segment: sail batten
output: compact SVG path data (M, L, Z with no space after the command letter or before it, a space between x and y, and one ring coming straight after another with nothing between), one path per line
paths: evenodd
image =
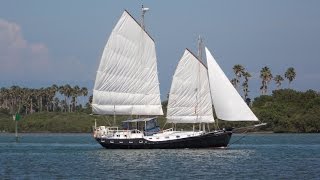
M211 99L210 96L209 81L207 75L207 70L205 66L187 49L186 49L182 57L179 62L174 74L169 95L168 105L167 110L167 122L178 123L207 123L214 122Z
M140 115L163 115L160 97L159 81L158 78L155 45L153 39L141 28L139 23L126 11L125 11L114 28L104 49L96 77L93 93L92 109L95 114L110 114L129 115L133 114Z
M216 114L219 119L227 121L258 121L258 119L244 101L237 91L233 86L213 57L209 50L206 47L205 50L207 59L208 73L210 85L211 92L211 96L215 111Z

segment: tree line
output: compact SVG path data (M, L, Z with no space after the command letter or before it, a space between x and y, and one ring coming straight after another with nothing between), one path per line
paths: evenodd
M261 96L254 98L252 109L261 122L267 122L268 126L261 128L264 130L278 132L320 132L320 93L312 90L301 92L290 89L280 89L285 77L290 85L297 75L293 67L288 68L284 75L273 75L269 67L263 67L260 72L261 84ZM59 116L59 118L65 118L57 132L64 128L64 122L71 118L75 121L81 119L80 117L90 114L91 112L92 94L88 99L84 108L82 104L78 102L79 97L84 97L88 96L88 89L84 87L66 85L58 86L55 84L49 87L33 88L28 88L16 86L12 86L8 88L4 87L0 88L0 111L4 112L2 115L14 114L18 112L27 115L34 113L33 115L24 117L26 118L30 117L35 118L34 122L39 119L46 120L41 124L41 128L49 126L51 122L50 118L55 118L48 116L51 114L35 113L36 112L68 112L83 111L82 115L71 113L66 116ZM238 91L242 91L244 100L248 99L249 87L249 80L252 76L242 65L234 65L233 70L236 77L230 81ZM276 85L276 90L272 91L272 95L266 95L268 87L273 80ZM222 126L229 127L238 126L235 122L221 122ZM164 111L166 111L167 100L163 104ZM26 123L26 129L34 125ZM165 122L164 117L159 117L162 121ZM35 129L39 128L38 125ZM86 127L85 125L80 127Z
M277 132L297 132L320 133L320 93L313 90L309 90L305 92L301 92L290 89L280 89L278 90L274 90L271 95L263 95L254 99L253 106L253 110L259 119L260 120L267 123L267 126L262 127L262 130Z
M235 78L231 79L230 81L237 90L240 91L240 89L241 77L245 78L244 79L242 85L243 97L246 101L250 101L248 93L250 92L249 89L249 78L251 78L252 77L250 73L241 65L237 64L233 66L233 71L235 75ZM278 74L274 76L273 75L269 67L265 66L260 71L261 84L260 89L261 95L265 95L267 94L268 86L272 80L274 81L277 86L277 90L278 88L279 90L282 83L284 80L283 76ZM284 76L288 81L290 87L291 82L295 79L296 75L295 69L293 67L289 67L284 74Z
M60 86L54 85L48 87L44 87L36 89L34 88L28 88L16 86L12 86L9 88L2 87L0 90L0 108L7 110L12 114L18 112L26 114L30 114L34 112L40 112L44 111L51 112L55 111L66 112L73 112L82 107L82 104L78 104L78 97L83 96L88 96L88 89L85 87L80 88L78 85L73 86L73 87L68 84ZM252 76L241 64L237 64L233 66L233 71L235 75L235 78L231 79L231 82L236 89L240 92L242 86L243 98L248 104L252 101L249 97L249 80ZM277 89L279 89L285 79L280 75L276 75L274 78L269 67L265 66L260 70L261 85L260 89L261 95L266 95L267 93L269 83L273 80L277 86ZM295 79L296 75L295 69L290 66L284 74L284 77L289 80L289 85ZM91 107L92 94L86 104L86 107ZM241 78L245 78L242 81Z
M64 112L73 112L82 107L82 105L77 103L80 96L88 96L88 89L85 87L80 88L78 85L73 86L73 87L68 84L61 86L53 85L49 87L33 88L28 88L16 86L12 86L9 88L2 87L0 90L0 109L8 110L10 114L21 113L27 114L31 114L35 112L40 112L44 111L51 112L55 112L59 111Z

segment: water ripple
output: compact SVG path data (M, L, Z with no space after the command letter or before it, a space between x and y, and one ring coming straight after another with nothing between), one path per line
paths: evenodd
M96 143L89 134L70 134L66 135L62 134L29 134L20 139L19 143L13 142L12 134L0 135L0 175L1 179L143 179L213 179L217 178L230 179L318 179L320 170L320 136L312 134L251 135L225 149L203 149L153 150L106 150ZM236 139L237 135L232 138Z

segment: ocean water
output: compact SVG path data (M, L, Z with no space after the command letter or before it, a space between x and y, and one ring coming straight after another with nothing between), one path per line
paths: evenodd
M20 134L20 139L18 143L15 142L14 134L0 134L0 179L320 179L320 134L250 134L238 141L243 135L233 135L231 142L235 142L225 149L190 149L168 150L111 150L103 149L91 136L91 134Z

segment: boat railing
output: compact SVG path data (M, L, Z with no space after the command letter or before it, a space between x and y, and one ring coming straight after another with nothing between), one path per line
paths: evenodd
M137 129L130 129L120 130L119 127L112 127L100 126L96 128L94 132L94 137L101 137L105 136L108 137L112 137L116 135L118 136L119 134L124 133L125 138L126 137L128 137L132 134L139 134L143 133L143 132Z
M171 132L175 130L172 128L168 128L170 129L166 129L161 132Z
M103 127L99 129L103 130L109 134L109 133L124 132L138 133L142 133L141 131L137 129L133 129L129 130L130 129L122 130L121 130L117 127Z

